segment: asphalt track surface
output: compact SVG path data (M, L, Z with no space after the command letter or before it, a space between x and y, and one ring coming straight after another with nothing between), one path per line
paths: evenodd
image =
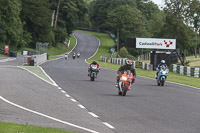
M7 62L1 61L5 59L0 57L0 122L8 122L56 128L72 131L76 133L89 133L88 129L98 132L105 133L191 133L200 133L200 104L200 90L193 88L167 82L164 87L156 86L156 83L154 79L145 78L137 76L136 82L132 87L125 97L117 95L117 90L115 87L115 83L116 71L105 69L101 69L97 79L94 82L90 81L87 75L87 69L88 65L85 60L93 55L98 47L99 43L98 39L88 34L75 32L78 44L74 50L74 52L79 51L81 54L81 58L73 60L70 53L68 60L60 59L46 62L42 66L49 76L56 82L59 87L51 85L41 80L37 77L26 71L16 66L23 64L23 57L20 56L16 59ZM87 112L92 112L98 116L98 118L94 117ZM103 124L105 122L114 127L113 129ZM77 105L83 105L86 108L81 108ZM72 102L73 98L78 102ZM79 127L85 127L83 129Z
M98 47L99 43L98 39L91 35L85 33L75 32L74 34L77 39L77 45L72 53L79 51L81 54L81 58L73 60L70 53L68 60L61 59L48 62L42 65L43 68L52 79L64 90L71 96L75 98L78 102L85 106L87 110L94 113L99 116L98 120L108 123L114 127L113 132L120 133L200 133L200 125L199 127L200 119L200 90L193 88L167 82L163 87L156 85L156 80L137 76L136 83L133 85L131 90L127 92L127 96L118 96L115 86L116 71L105 69L101 69L97 79L94 82L90 81L87 75L87 69L88 65L85 60L93 55Z

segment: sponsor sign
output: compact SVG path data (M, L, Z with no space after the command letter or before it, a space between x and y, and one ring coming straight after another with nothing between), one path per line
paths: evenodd
M5 45L5 54L8 54L9 50L9 45Z
M136 48L141 48L156 49L176 49L176 39L165 39L149 38L136 38Z

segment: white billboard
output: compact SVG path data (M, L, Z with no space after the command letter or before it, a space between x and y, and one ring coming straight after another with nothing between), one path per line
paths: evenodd
M156 49L176 49L176 39L166 39L150 38L136 38L136 48L141 48Z

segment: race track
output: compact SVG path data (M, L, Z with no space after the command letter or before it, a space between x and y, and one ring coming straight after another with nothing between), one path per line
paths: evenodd
M101 69L97 79L94 82L90 81L87 75L87 69L88 65L85 60L93 55L97 49L99 45L98 39L91 35L85 33L75 32L74 34L77 39L77 45L72 53L78 51L81 53L81 58L73 60L70 53L68 60L60 59L44 63L42 67L46 72L60 87L81 104L85 106L88 112L92 112L98 116L98 120L108 123L115 127L105 131L119 133L200 133L200 128L199 124L200 120L200 90L167 82L164 87L157 86L154 79L144 78L137 75L136 83L133 85L131 90L127 92L127 96L117 96L117 89L115 86L116 70Z

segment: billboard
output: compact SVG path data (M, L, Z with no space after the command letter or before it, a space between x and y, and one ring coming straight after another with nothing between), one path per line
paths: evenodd
M136 38L136 48L141 48L156 49L176 49L176 39L166 39L150 38Z

